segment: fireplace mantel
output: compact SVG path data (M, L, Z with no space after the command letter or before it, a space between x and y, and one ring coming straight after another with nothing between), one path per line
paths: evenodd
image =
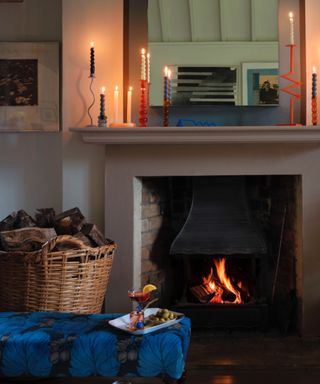
M320 126L236 126L224 126L222 127L158 127L136 128L70 128L70 131L81 134L83 142L108 145L167 144L233 144L237 143L241 144L278 143L320 143Z

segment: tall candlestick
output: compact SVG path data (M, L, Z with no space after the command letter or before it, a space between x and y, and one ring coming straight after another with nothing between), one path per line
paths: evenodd
M95 75L95 55L94 46L94 42L91 42L90 53L90 76L92 79Z
M317 103L317 76L316 69L317 68L313 67L312 80L312 101L311 99L312 106L311 104L312 110L312 123L313 125L317 125L318 118Z
M150 53L147 53L147 81L149 85L150 83L150 57L151 59Z
M145 80L147 79L146 76L146 50L143 48L141 51L141 80Z
M100 99L100 113L98 117L98 126L101 127L106 127L107 119L105 115L105 87L103 87L101 88Z
M132 87L129 87L127 95L127 123L131 124L131 118L132 102Z
M114 91L114 123L118 123L119 121L118 117L119 105L119 88L116 84Z
M290 45L294 45L294 19L293 14L291 11L289 14L290 30Z

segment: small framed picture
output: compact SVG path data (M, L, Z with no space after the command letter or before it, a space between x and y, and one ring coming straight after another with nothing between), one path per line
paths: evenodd
M271 63L242 63L242 105L253 106L279 106L279 64L270 62Z
M59 43L50 42L48 43L0 43L0 131L58 131L60 118L59 107Z

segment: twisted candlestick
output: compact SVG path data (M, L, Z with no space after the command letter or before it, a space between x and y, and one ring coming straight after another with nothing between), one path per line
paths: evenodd
M163 125L164 127L168 127L169 125L169 115L170 97L170 84L168 76L165 76L164 79L164 91L163 110Z
M280 89L281 91L286 93L292 96L290 99L290 125L295 125L294 120L294 108L295 100L301 98L301 93L298 93L291 90L294 88L299 87L302 83L301 81L292 77L291 77L294 73L294 50L296 46L295 44L290 44L286 46L289 47L290 51L290 71L286 74L279 76L291 82L292 84Z
M318 74L314 73L312 75L312 123L313 125L317 125L318 116L317 107L317 75Z
M90 49L90 77L93 78L95 74L95 57L94 48L93 45Z
M91 110L95 103L95 97L94 93L92 89L93 79L94 81L94 76L90 76L91 79L89 87L90 92L92 96L92 102L88 108L87 112L90 119L90 126L93 126L93 121L91 113Z
M107 118L105 115L105 96L104 94L100 94L100 113L98 117L98 126L101 127L106 127L107 123Z
M147 127L148 121L148 117L147 100L148 96L147 91L147 80L142 80L141 78L140 82L140 86L141 92L140 101L139 120L139 126L142 127Z

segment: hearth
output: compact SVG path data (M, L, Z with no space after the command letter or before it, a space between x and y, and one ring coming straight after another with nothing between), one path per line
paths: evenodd
M295 268L296 248L295 241L297 234L296 210L298 205L300 176L253 176L171 177L143 178L142 219L142 283L152 282L160 287L159 304L184 313L192 318L193 326L228 329L239 328L266 329L274 324L284 331L295 328L297 321L295 290L296 286L296 273Z

